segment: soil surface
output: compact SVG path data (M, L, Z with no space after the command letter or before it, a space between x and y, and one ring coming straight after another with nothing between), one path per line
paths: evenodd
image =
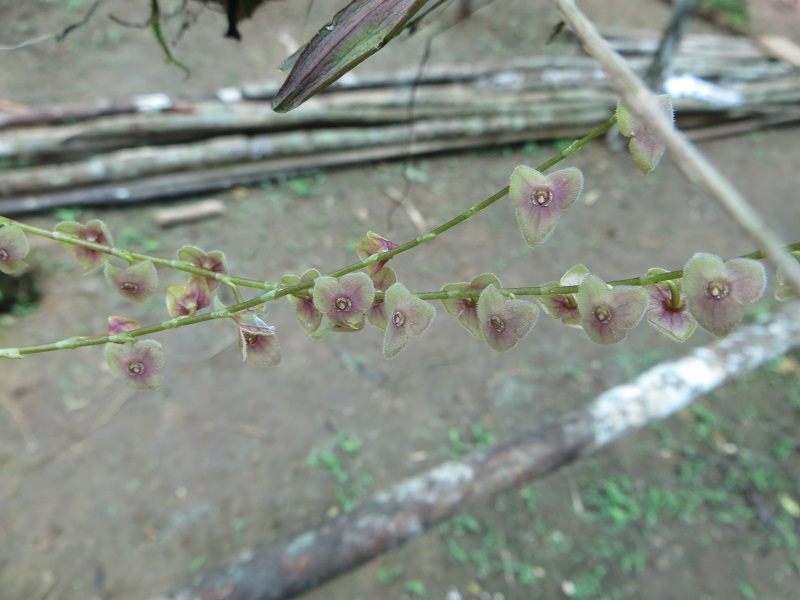
M130 391L111 378L99 348L38 355L0 364L0 599L130 600L162 592L253 547L319 522L374 492L475 447L502 440L583 406L594 396L656 363L713 340L700 330L685 345L671 342L644 323L612 348L590 344L583 333L542 317L529 337L508 354L498 355L468 334L441 308L430 330L392 361L383 361L378 329L313 341L302 333L287 302L268 308L281 340L283 364L266 370L242 364L230 322L183 328L158 335L166 351L164 387L154 393ZM394 598L478 599L583 598L792 598L800 587L798 566L800 363L791 355L705 399L668 422L630 436L574 467L470 509L447 525L305 596L315 600ZM325 273L354 261L353 247L370 228L399 243L420 235L414 224L391 198L402 193L432 227L503 188L516 164L538 165L554 154L554 145L530 145L352 168L215 195L230 208L224 217L162 231L151 218L155 205L121 210L59 211L26 219L47 229L62 219L104 219L119 246L170 258L184 244L225 251L233 274L273 281L313 267ZM668 158L646 179L626 153L613 154L596 142L568 160L586 175L584 194L547 243L532 252L519 235L510 204L502 202L454 231L391 262L407 288L424 292L493 271L507 287L552 282L578 262L606 280L643 274L649 267L680 268L696 250L732 257L755 248L714 200L683 177ZM58 45L51 41L0 54L0 99L34 105L154 92L198 98L240 82L278 78L275 66L326 21L341 2L288 0L269 4L241 26L242 43L224 39L224 15L192 6L196 16L172 50L193 72L188 82L169 64L147 30L119 26L107 14L138 22L146 20L148 3L110 0L102 4L91 21ZM167 317L161 300L134 307L109 294L102 273L83 276L72 256L48 241L32 240L31 262L43 295L34 311L2 317L0 347L36 344L103 332L110 313L156 324ZM419 63L429 34L448 25L431 43L432 61L468 61L476 57L558 53L561 44L543 45L558 17L546 3L493 2L459 24L452 13L363 64L360 69L392 69ZM735 181L786 241L800 240L798 132L787 128L701 144L701 150ZM91 1L0 2L0 46L61 30L81 18ZM665 3L613 1L586 6L603 25L659 29L669 14ZM773 307L771 282L767 298L748 312L748 320ZM183 282L179 274L161 271L161 289ZM165 27L173 42L182 24L179 17ZM775 3L794 19L798 3Z

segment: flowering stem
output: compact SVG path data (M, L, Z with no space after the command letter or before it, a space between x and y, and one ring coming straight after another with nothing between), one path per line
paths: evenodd
M488 198L472 207L450 220L427 233L417 238L388 251L372 255L364 260L334 272L329 276L336 277L353 272L370 265L386 260L434 239L439 235L466 221L493 204L508 194L509 187L507 186ZM603 134L617 122L616 114L604 123L582 138L575 141L566 148L537 168L541 172L550 168L578 150L597 137ZM313 282L309 282L306 287L310 287Z
M126 261L130 263L147 260L156 265L216 280L230 287L239 286L267 290L275 289L278 284L270 282L264 282L250 279L234 277L204 269L180 260L169 260L141 253L132 252L84 240L75 236L69 235L32 226L0 215L0 224L17 225L25 232L45 238L111 255Z
M388 259L419 246L434 239L439 235L453 228L469 219L490 206L508 194L510 187L506 186L488 198L427 233L388 251L374 254L358 262L333 272L328 275L336 278ZM540 171L545 171L578 150L597 137L602 135L617 122L616 114L587 135L573 143L537 168ZM314 279L310 281L268 292L259 297L265 302L309 289L314 286ZM377 297L382 298L380 292Z
M18 225L23 231L43 237L109 254L127 261L149 260L157 265L217 280L233 289L238 304L223 309L203 314L176 318L121 334L98 336L73 337L53 343L21 348L0 349L0 357L20 357L24 355L99 345L111 342L123 342L169 329L177 328L217 319L230 317L237 312L255 307L282 297L299 293L309 289L314 286L314 280L283 287L279 283L265 282L235 277L206 270L182 261L162 259L144 254L131 252L82 240L76 237L31 226L0 216L0 223ZM373 255L329 274L333 277L338 277L390 258L423 244L469 219L505 196L509 190L508 185L483 201L429 232L391 250ZM615 115L587 135L571 144L555 156L538 167L538 171L545 171L607 131L617 122ZM564 286L551 288L536 287L520 288L505 288L498 290L505 295L525 296L573 294L578 292L578 286ZM681 278L683 274L682 269L656 275L613 281L609 285L646 285ZM477 298L480 291L464 291L434 292L414 294L424 300L439 300L451 298ZM244 302L236 286L248 287L265 290L263 294ZM762 259L766 255L761 251L748 254L742 258ZM800 242L785 247L789 251L800 250ZM382 299L384 293L378 292L375 299Z
M507 296L535 296L575 294L580 289L578 285L553 287L542 286L519 288L498 288L500 292ZM670 283L674 280L683 278L683 269L651 275L617 280L606 282L612 286L641 286L664 282ZM478 298L482 290L455 290L420 293L414 295L424 300L437 300L462 298ZM768 257L763 251L757 251L737 257L758 260ZM788 252L800 251L800 241L783 247ZM376 292L376 298L381 299L380 295Z
M99 345L111 342L123 342L162 331L222 318L227 318L236 313L309 288L313 285L313 281L273 290L260 296L224 309L190 317L181 317L121 334L97 336L73 337L53 343L21 348L12 348L0 349L0 358L18 358L24 355ZM497 291L505 295L526 296L561 295L578 293L578 286L542 287L502 288ZM629 285L640 286L675 280L683 277L683 269L653 275L617 280L607 283L612 286ZM440 300L458 298L477 298L481 290L462 290L460 291L442 291L413 294L419 298L425 300ZM763 251L757 251L738 257L758 260L767 257ZM800 250L800 242L785 246L786 251L792 252ZM376 292L376 300L383 300L383 292Z
M179 260L168 260L145 254L132 252L83 240L77 237L32 226L0 215L0 223L19 226L23 231L42 237L108 254L132 263L136 261L148 260L156 265L214 279L232 288L240 305L242 304L240 295L236 294L235 285L268 291L260 297L264 302L314 287L313 280L281 289L280 293L274 296L269 293L280 287L278 283L235 277L207 270ZM504 197L510 189L506 186L488 198L431 231L389 251L372 255L363 260L333 272L330 276L339 277L405 252L431 240L467 220ZM616 114L587 135L578 140L538 167L539 172L548 169L575 152L597 137L603 134L616 123Z
M82 240L78 238L24 224L5 217L0 216L0 223L16 224L28 233L105 253L127 260L150 260L157 265L215 279L232 287L238 303L224 310L174 319L155 325L138 329L127 333L132 339L173 328L181 327L215 319L228 317L237 312L310 289L314 284L314 280L279 288L279 284L233 277L205 270L181 261L166 260L143 254L130 252ZM427 233L389 251L372 255L361 261L329 274L333 277L339 277L400 254L434 239L439 235L467 220L504 197L510 189L506 186L488 198L452 219ZM54 343L16 349L20 355L40 353L64 349L71 349L108 343L113 336L73 337ZM553 166L611 128L616 122L616 114L587 135L578 140L538 167L540 172ZM267 290L264 294L242 303L240 294L236 294L236 285Z

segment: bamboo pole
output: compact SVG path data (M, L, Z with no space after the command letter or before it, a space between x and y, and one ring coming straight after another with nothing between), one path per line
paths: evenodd
M341 84L338 90L324 93L289 114L275 115L263 101L227 103L207 101L178 105L171 100L151 101L149 111L142 100L45 109L6 116L6 123L18 123L0 131L0 160L19 167L0 172L0 212L14 214L69 204L119 204L216 191L232 185L254 184L277 174L296 175L318 168L427 153L577 135L605 120L616 104L617 96L592 58L575 54L463 65L432 65L421 74L401 73L396 79L383 74ZM774 122L791 123L799 116L800 77L792 65L771 59L751 40L691 35L682 42L671 70L724 80L725 91L739 100L732 106L719 105L700 98L675 97L675 103L682 127L738 122L726 131L739 130L743 121L756 127ZM628 64L637 72L645 72L658 40L632 31L611 36L612 45L627 50ZM61 115L79 118L78 123L43 126L35 123L58 123Z
M491 145L504 145L524 142L532 139L531 132L523 130L477 138L456 138L423 142L417 141L405 143L355 149L348 151L334 151L220 166L196 171L174 173L122 182L0 199L0 214L11 216L47 210L62 206L96 205L119 206L202 194L245 185L252 185L275 178L293 177L329 168L368 163L408 156L426 155L439 152L462 150ZM551 139L585 135L586 126L552 126L537 131Z

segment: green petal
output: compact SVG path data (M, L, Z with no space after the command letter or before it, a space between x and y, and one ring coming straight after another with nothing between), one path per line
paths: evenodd
M14 274L22 271L29 265L23 260L28 254L30 248L24 232L17 224L0 226L0 272L7 274Z

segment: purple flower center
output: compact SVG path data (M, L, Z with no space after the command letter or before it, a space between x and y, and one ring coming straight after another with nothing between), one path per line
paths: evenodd
M243 335L245 343L248 346L252 346L256 341L257 336L255 334L249 333L244 333Z
M352 303L348 298L344 297L339 297L335 300L334 304L337 310L340 311L345 312L349 311L352 307Z
M505 329L505 321L501 316L494 315L489 319L489 323L492 328L499 333Z
M405 321L405 315L399 311L395 311L392 318L395 327L402 327Z
M139 287L138 284L131 282L125 282L121 284L120 288L125 291L128 292L137 292Z
M539 206L545 206L549 205L552 201L553 197L551 189L536 189L531 198L532 203Z
M721 300L728 296L730 289L727 283L711 281L705 285L705 294L707 298L714 300Z
M463 303L467 308L471 308L475 306L475 300L472 298L463 298Z
M146 368L144 364L139 361L132 361L128 366L128 371L134 375L141 375L145 372Z
M597 321L604 323L610 322L612 318L612 312L609 308L602 306L598 306L593 309L593 313Z

